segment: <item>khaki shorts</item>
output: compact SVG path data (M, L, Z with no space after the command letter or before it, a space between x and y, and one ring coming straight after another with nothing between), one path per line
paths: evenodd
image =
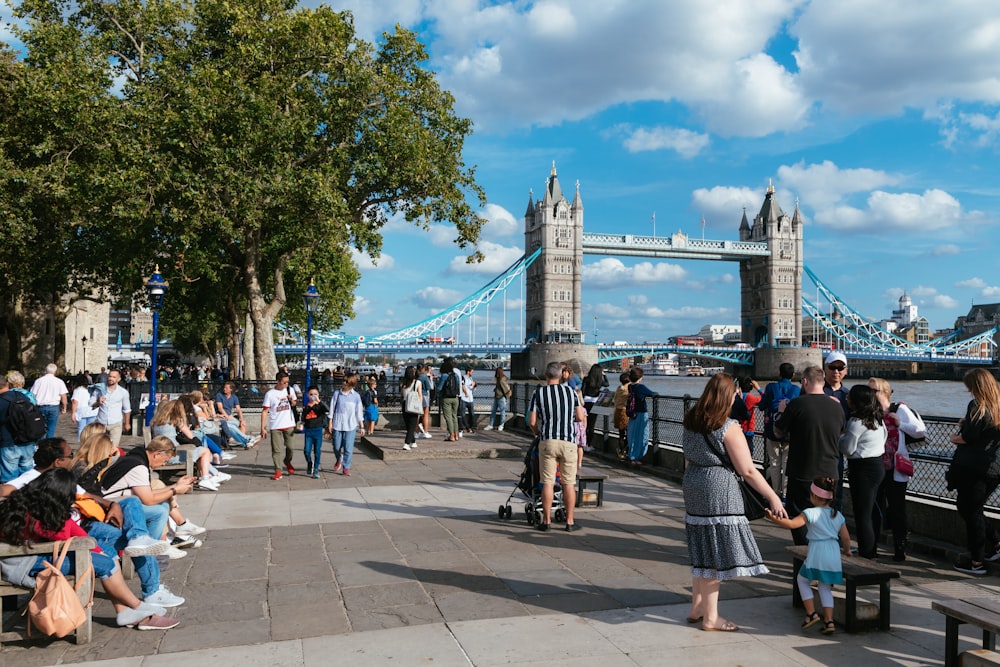
M574 486L577 472L577 459L578 455L576 443L553 439L551 440L541 440L539 447L540 471L540 479L542 484L554 484L557 466L560 465L561 477L562 486Z

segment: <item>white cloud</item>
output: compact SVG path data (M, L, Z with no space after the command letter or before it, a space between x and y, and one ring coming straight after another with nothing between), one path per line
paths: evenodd
M690 158L697 156L702 150L708 146L710 140L708 135L681 128L661 127L645 128L641 127L631 132L622 144L630 153L668 149L673 150L683 157Z
M931 301L934 307L949 309L955 308L959 302L950 296L941 294L942 295L935 295Z
M627 301L630 305L639 306L644 305L648 303L648 299L645 295L641 294L635 294L627 296Z
M820 164L806 165L802 162L789 166L779 166L777 175L783 186L797 193L804 204L817 211L838 203L847 195L859 192L869 192L877 188L899 184L901 178L883 171L864 168L842 169L828 159Z
M353 303L353 308L356 315L361 315L371 313L371 303L370 299L359 295L355 295Z
M951 195L939 189L930 189L921 194L909 193L894 194L881 191L872 192L867 199L865 210L849 206L839 206L817 211L815 217L817 223L830 226L840 231L856 231L874 233L901 231L910 233L932 231L951 228L963 218L961 204Z
M417 291L414 295L412 300L418 307L433 309L442 309L450 306L456 303L462 299L462 294L455 290L433 286L428 286Z
M465 255L454 257L450 262L449 271L455 273L485 274L494 276L504 271L524 254L523 249L518 247L509 247L487 241L481 241L478 246L484 257L483 261L479 263L467 263Z
M982 296L989 298L995 298L1000 297L1000 286L991 286L985 287L982 291Z
M395 268L395 259L390 255L384 253L373 260L368 254L363 253L352 247L351 252L353 260L360 270L389 270Z
M498 239L512 236L523 233L522 222L518 220L504 207L496 204L488 203L479 214L488 221L482 228L481 239Z
M701 188L695 190L692 194L691 208L705 217L706 227L710 229L724 229L731 233L738 225L745 208L748 220L752 221L761 202L760 192L748 187L737 187L715 186L709 189Z
M634 284L647 284L667 282L679 282L688 274L680 266L663 262L640 262L632 267L627 267L619 260L615 258L604 258L592 264L584 264L582 272L582 279L587 288L610 289L624 287Z
M935 246L930 253L933 256L951 256L959 254L961 252L961 248L954 244L946 244L948 243Z
M954 283L956 287L977 289L981 289L986 287L986 282L978 277L968 279Z

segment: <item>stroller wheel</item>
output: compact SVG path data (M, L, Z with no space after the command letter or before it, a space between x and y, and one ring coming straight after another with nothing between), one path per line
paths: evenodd
M535 513L531 512L530 512L528 513L527 514L527 522L529 526L534 526L536 522L535 517Z
M542 512L536 511L533 515L534 523L531 525L540 524L543 522Z
M507 505L505 508L504 518L508 520L512 518L512 509L510 505Z
M559 509L555 511L555 517L554 517L557 522L565 522L566 516L564 510Z
M504 519L506 514L504 505L499 505L497 515L498 519Z

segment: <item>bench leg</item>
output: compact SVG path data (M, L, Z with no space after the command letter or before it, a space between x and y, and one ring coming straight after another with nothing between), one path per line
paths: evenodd
M889 580L880 584L879 628L885 632L890 630L891 609L890 586Z
M601 507L603 503L603 488L604 480L598 480L597 491L597 501L596 506Z
M852 581L848 580L846 583L846 609L845 613L846 629L848 633L852 633L856 631L857 619L857 585Z
M958 630L960 623L956 618L950 616L946 616L946 635L945 658L945 667L958 667Z
M89 574L85 575L77 592L81 603L85 606L86 620L75 632L75 643L81 645L90 643L92 639L92 615L95 578L92 569L91 556L89 550L74 550L70 557L74 558L74 571L78 574L90 570Z
M991 651L995 651L996 647L996 635L992 632L988 630L984 629L983 632L983 640L982 645L984 649Z

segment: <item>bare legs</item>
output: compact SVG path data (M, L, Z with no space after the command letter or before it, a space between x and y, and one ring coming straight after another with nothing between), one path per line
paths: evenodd
M719 616L718 611L718 599L721 582L717 579L709 578L693 577L692 584L692 601L689 619L702 619L702 628L708 630L723 630L730 631L737 628L734 624Z

